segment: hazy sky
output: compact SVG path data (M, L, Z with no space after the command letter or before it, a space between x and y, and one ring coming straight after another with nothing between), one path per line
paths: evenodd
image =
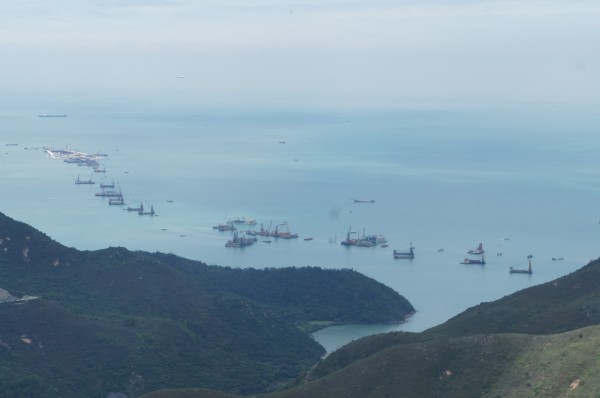
M389 0L385 1L295 0L1 0L0 5L1 90L12 93L21 91L43 95L56 92L71 95L158 98L198 102L315 103L380 104L414 102L533 101L600 103L600 1L592 0L504 0L475 1L461 0Z

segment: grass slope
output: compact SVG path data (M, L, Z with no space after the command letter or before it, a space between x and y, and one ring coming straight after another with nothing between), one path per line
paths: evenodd
M325 377L289 390L254 396L264 398L369 398L392 397L414 398L431 397L483 397L487 398L508 397L537 397L552 398L562 396L585 397L597 397L600 390L600 357L596 354L600 348L600 326L594 326L561 334L540 336L520 334L502 334L480 335L391 346ZM159 391L142 396L144 398L214 398L227 397L218 392L188 390L184 391Z
M559 396L592 397L600 396L600 326L600 260L596 260L573 273L548 283L526 289L493 302L481 304L465 311L443 324L421 333L391 333L372 336L351 343L330 355L294 386L288 390L260 396L265 398L374 397L555 397ZM168 398L170 393L164 392L151 398ZM204 392L200 397L211 397Z

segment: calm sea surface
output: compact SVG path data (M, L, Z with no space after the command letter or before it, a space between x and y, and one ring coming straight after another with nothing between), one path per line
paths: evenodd
M397 330L420 331L443 322L467 308L570 273L600 255L600 168L597 155L600 150L600 120L590 111L540 106L529 110L515 107L333 112L153 108L68 105L58 113L68 113L68 118L37 118L45 109L4 109L0 114L0 212L38 228L63 244L86 250L120 245L135 250L170 252L211 264L239 267L319 266L326 268L352 268L389 286L410 300L418 311L406 324L393 326L342 326L325 329L314 335L329 351L357 337L377 332ZM120 185L128 205L153 205L159 217L144 217L107 204L107 200L93 196L100 186L75 186L74 177L89 178L91 170L46 157L41 146L107 153L106 174L94 173L95 181L114 181ZM211 228L226 219L243 216L253 218L266 227L286 223L300 239L263 241L241 250L223 247L231 235ZM387 236L389 248L343 248L339 243L349 230ZM467 252L481 242L486 250L486 266L460 264ZM406 249L412 241L417 250L415 260L393 260L392 249ZM533 255L534 275L509 275L509 266L525 268L528 254ZM354 203L353 199L375 199L375 203Z

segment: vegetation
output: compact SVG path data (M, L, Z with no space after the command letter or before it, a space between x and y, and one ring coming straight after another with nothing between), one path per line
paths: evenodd
M597 354L600 347L600 261L596 260L573 273L548 283L521 291L496 301L476 306L440 325L421 333L389 333L367 337L351 343L330 355L288 389L257 396L263 398L302 398L436 397L483 397L487 398L508 397L597 397L600 390L600 359ZM188 390L185 398L217 398L209 392ZM174 391L156 391L147 398L171 398L178 397Z
M272 390L284 382L294 379L321 358L323 350L302 328L317 322L398 322L414 310L404 298L378 282L351 271L339 271L305 268L257 271L208 266L202 263L160 253L132 252L120 247L84 252L65 247L27 225L13 220L0 213L0 286L18 298L25 295L40 297L35 300L0 303L0 396L23 397L106 397L108 392L124 392L130 397L161 388L204 387L242 394Z

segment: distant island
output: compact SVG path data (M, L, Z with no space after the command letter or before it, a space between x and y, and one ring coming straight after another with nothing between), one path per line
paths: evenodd
M13 220L0 212L0 365L0 396L55 397L105 397L111 392L120 392L129 397L160 389L201 387L241 394L266 392L295 379L315 365L325 350L310 337L309 331L332 324L349 323L398 323L414 312L413 306L403 297L385 285L352 270L326 270L318 268L236 269L208 265L169 254L132 251L120 247L94 251L81 251L63 246L29 225Z

